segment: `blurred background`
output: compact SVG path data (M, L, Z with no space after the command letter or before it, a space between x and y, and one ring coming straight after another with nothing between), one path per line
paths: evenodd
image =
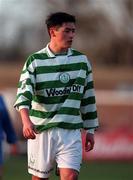
M45 19L49 13L59 11L65 11L76 16L77 20L77 31L73 47L86 54L90 60L92 65L96 92L96 97L100 127L95 136L96 138L96 143L95 148L91 153L87 154L83 151L84 160L94 160L98 161L109 160L117 162L120 160L129 161L133 162L133 1L131 0L63 0L25 0L21 1L15 0L0 0L0 92L4 97L17 134L19 139L20 153L25 155L26 151L26 143L22 136L22 129L19 115L13 108L20 72L27 57L30 54L43 48L48 43L49 39L45 23ZM5 146L5 152L9 154L8 146Z

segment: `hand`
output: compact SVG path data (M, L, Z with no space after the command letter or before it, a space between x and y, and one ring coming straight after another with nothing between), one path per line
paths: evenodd
M23 136L27 139L35 139L36 137L35 133L36 135L34 128L34 126L32 122L27 122L29 123L25 123L23 126Z
M95 142L94 141L94 134L87 132L85 142L85 150L86 152L91 151L94 147Z
M27 139L35 139L36 137L36 135L34 134L36 134L34 126L29 117L29 110L25 108L21 108L23 109L20 109L20 113L22 121L23 127L23 136Z

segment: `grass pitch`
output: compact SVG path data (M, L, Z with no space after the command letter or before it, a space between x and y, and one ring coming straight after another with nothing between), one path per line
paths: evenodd
M91 161L89 162L83 162L81 169L80 175L79 176L79 180L129 180L133 179L133 162L112 161L103 161L105 162L97 161ZM31 180L31 174L30 176L27 172L27 161L26 156L12 156L14 157L9 157L5 160L4 173L4 179L2 180ZM49 180L59 180L59 178L55 176L54 172Z

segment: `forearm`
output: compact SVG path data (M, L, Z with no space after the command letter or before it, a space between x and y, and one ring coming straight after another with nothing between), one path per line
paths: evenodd
M31 123L31 121L29 117L29 110L26 108L22 108L21 110L20 108L20 112L19 110L22 122L23 125Z

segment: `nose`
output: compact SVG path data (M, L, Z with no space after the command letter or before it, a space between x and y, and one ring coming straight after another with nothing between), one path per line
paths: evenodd
M70 30L69 36L72 40L75 34L75 32L71 31Z

